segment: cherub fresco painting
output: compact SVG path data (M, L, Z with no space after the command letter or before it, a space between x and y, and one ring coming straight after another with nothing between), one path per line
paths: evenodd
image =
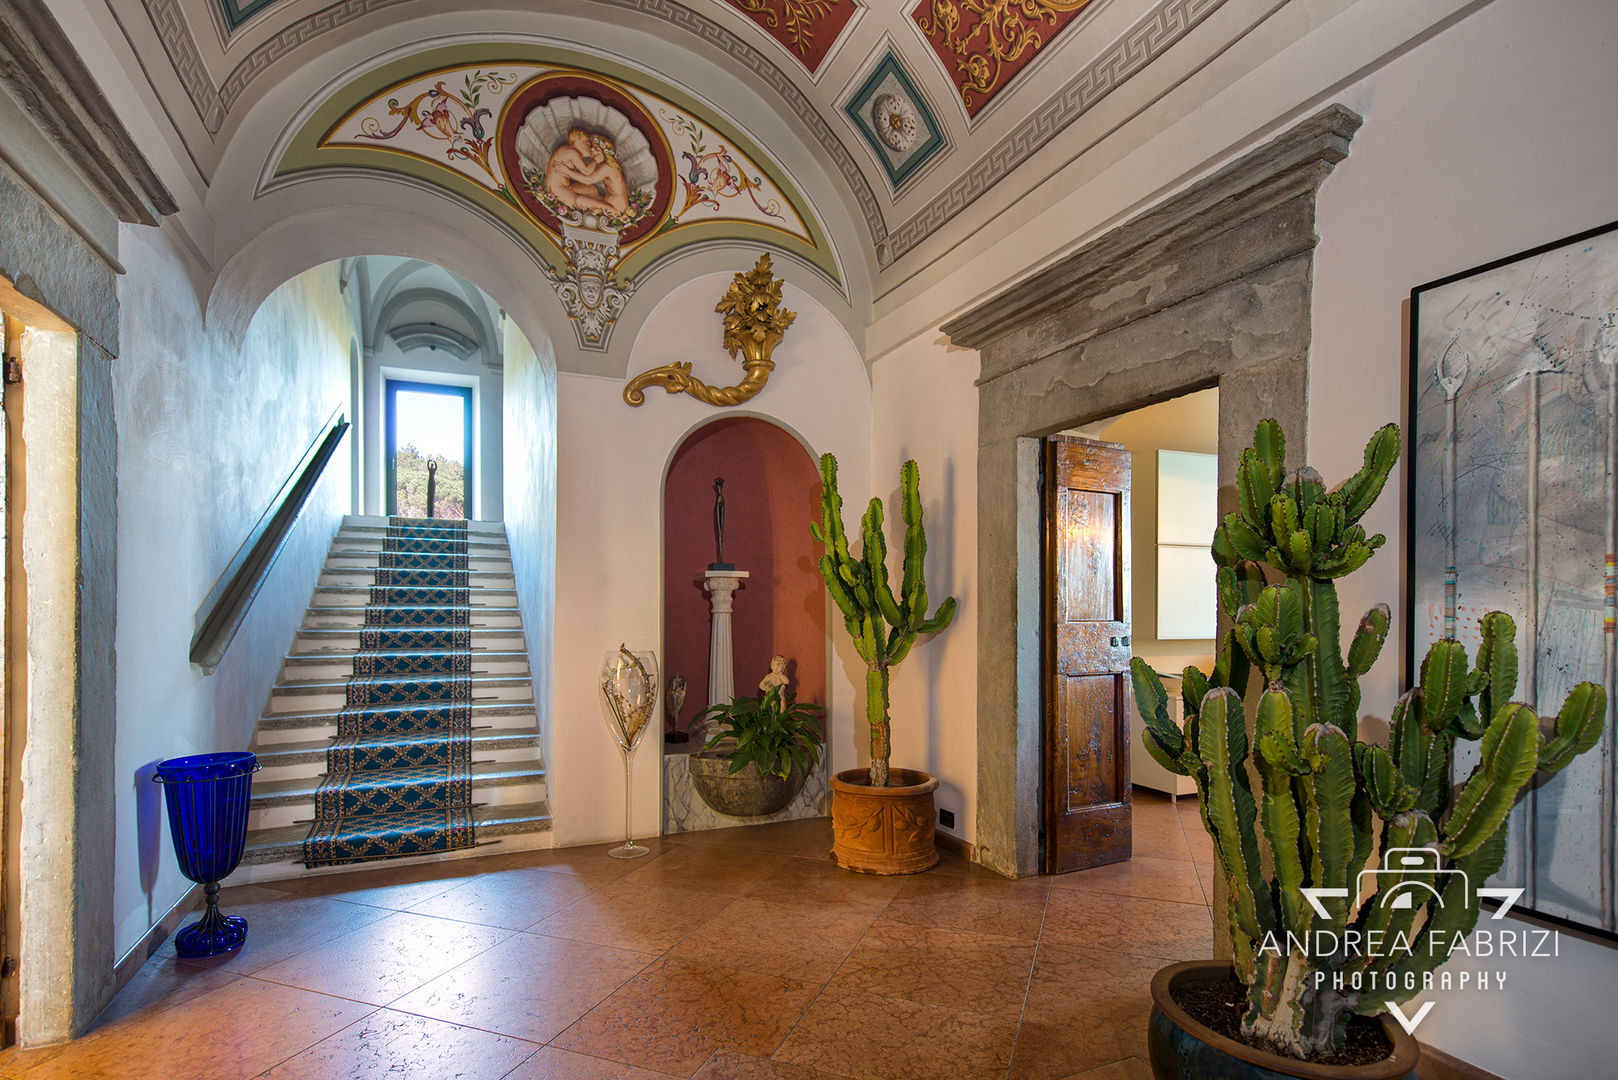
M563 93L529 109L514 140L523 184L534 201L565 224L622 233L642 221L657 197L659 169L646 133L622 110L589 95Z
M602 214L607 217L620 217L630 210L629 190L611 138L574 126L567 132L567 141L553 151L545 167L544 188L565 207Z

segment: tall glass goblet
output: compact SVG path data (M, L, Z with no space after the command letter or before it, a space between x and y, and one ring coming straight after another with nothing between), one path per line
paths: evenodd
M639 858L649 853L649 849L633 843L631 817L630 770L631 759L654 714L657 696L657 671L655 653L647 651L635 655L622 645L606 655L599 681L606 708L608 726L623 755L625 771L626 835L624 845L610 850L609 855L616 858Z

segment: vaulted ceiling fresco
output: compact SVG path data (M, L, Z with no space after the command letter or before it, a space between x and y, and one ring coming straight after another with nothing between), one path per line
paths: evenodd
M748 85L840 188L863 234L857 238L875 275L899 264L978 201L990 197L997 211L1013 204L1039 176L1001 184L1075 122L1198 29L1227 0L924 0L878 5L865 0L549 0L540 8L524 0L485 0L468 4L410 0L117 0L116 7L143 7L151 25L126 34L150 69L160 66L150 41L159 41L173 74L153 82L161 96L179 86L194 113L167 101L194 159L205 165L234 123L282 73L340 51L355 71L366 65L355 50L396 51L409 42L423 49L497 20L506 40L551 41L610 57L636 76L621 81L646 88L652 71L706 102L722 102L735 91L707 85L704 69ZM406 37L411 20L450 19L459 10L480 16L452 31ZM748 131L757 143L772 142L772 133L756 121ZM657 47L619 48L628 34ZM782 172L771 182L792 183Z
M841 288L841 276L821 223L768 153L676 90L597 60L587 69L575 54L497 44L469 44L428 52L378 68L333 91L293 137L274 172L282 180L325 169L374 169L402 174L441 187L490 211L536 248L584 349L604 350L641 273L685 248L718 239L766 245L796 255Z

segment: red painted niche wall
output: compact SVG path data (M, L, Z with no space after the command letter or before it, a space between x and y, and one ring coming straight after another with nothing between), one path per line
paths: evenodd
M725 561L751 574L736 593L732 621L736 696L754 696L774 654L787 656L789 687L801 702L826 703L826 619L824 586L817 567L820 551L808 528L818 518L821 487L816 463L792 435L769 422L747 416L717 420L690 434L674 455L664 487L664 609L662 678L684 673L689 685L680 720L682 731L707 704L710 622L708 597L701 586L705 569L716 560L713 480L723 476L726 504ZM671 725L665 709L665 731Z

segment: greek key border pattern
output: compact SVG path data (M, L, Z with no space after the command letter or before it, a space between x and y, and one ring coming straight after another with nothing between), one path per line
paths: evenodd
M195 40L191 33L177 0L141 0L152 25L181 83L210 135L216 133L222 125L225 107L207 72Z
M894 230L889 239L887 257L880 260L884 268L911 250L963 210L1133 75L1140 71L1221 6L1226 0L1167 0L1139 20L1118 42L1080 71L1056 96L1043 104L977 160L958 181Z

